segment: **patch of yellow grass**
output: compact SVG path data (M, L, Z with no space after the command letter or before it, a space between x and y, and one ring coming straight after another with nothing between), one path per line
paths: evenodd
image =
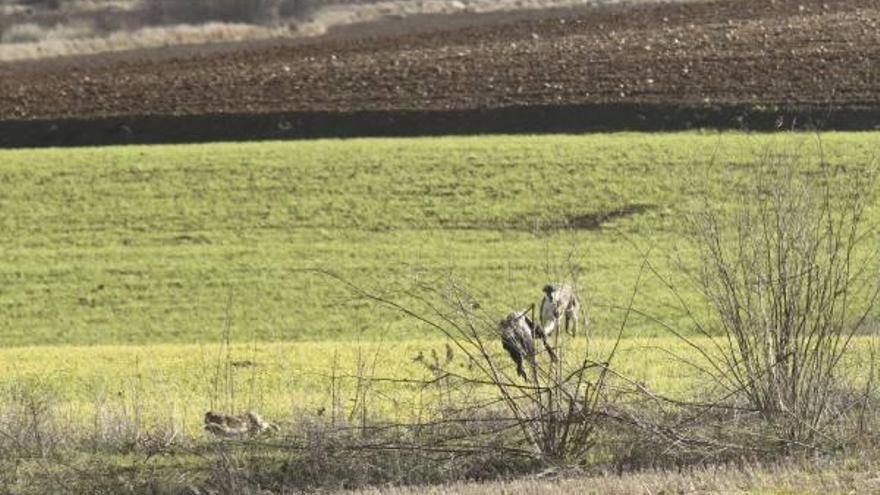
M68 347L29 347L0 349L0 391L21 388L48 395L56 413L66 421L81 422L108 415L142 422L145 426L170 425L183 432L199 431L203 413L209 409L237 413L254 409L272 420L291 421L303 413L334 412L342 419L350 415L359 378L394 379L423 379L431 376L426 366L414 359L420 354L430 363L433 350L444 360L446 340L408 340L389 343L323 342L224 344ZM673 337L624 339L611 366L618 372L657 393L678 398L692 398L708 385L704 376L687 362L700 363L698 355L687 344ZM411 420L424 408L429 408L433 396L418 386L395 382L369 383L369 413L390 420ZM866 366L868 338L858 338L848 359L849 370ZM602 361L614 342L608 338L595 341L589 354ZM466 374L466 361L459 352L448 368ZM514 378L511 364L498 343L492 350ZM582 341L568 350L568 360L585 349ZM691 340L704 347L708 341L697 337ZM332 389L337 397L333 407Z
M291 420L303 412L333 411L331 388L336 387L336 413L341 417L349 416L359 376L366 378L421 379L431 376L426 366L414 360L420 353L430 362L433 349L445 359L445 340L412 340L389 343L310 342L290 343L214 344L72 347L27 347L0 349L0 388L10 390L20 386L47 394L57 413L68 421L90 421L100 415L135 415L146 424L172 424L185 433L199 430L202 414L210 409L232 412L255 410L274 420ZM666 352L688 353L685 346L673 338L625 339L616 362L616 369L658 391L679 395L690 393L697 377L693 369L676 364ZM370 384L370 413L390 419L409 420L432 398L417 386L384 382ZM596 357L605 355L612 344L612 340L600 340L594 346ZM466 362L459 353L449 368L466 373ZM496 350L501 364L511 365L498 344ZM582 342L569 352L578 352L584 348Z

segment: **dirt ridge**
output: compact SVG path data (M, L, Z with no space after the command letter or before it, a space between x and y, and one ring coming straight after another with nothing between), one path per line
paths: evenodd
M53 119L0 121L0 148L83 146L118 144L144 144L293 139L374 137L404 137L483 134L526 134L631 131L671 131L693 129L725 129L762 131L785 130L840 130L863 131L880 129L880 106L761 106L741 105L685 106L674 104L612 104L603 104L510 107L489 109L438 111L301 112L297 113L229 114L166 116L131 116L76 119Z

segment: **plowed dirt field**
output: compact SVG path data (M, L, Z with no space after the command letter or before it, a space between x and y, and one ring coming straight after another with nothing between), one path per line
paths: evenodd
M508 108L620 108L683 107L705 111L728 108L810 108L816 111L876 110L880 105L880 3L876 0L726 0L711 2L595 7L526 13L412 18L334 32L318 38L206 47L172 48L110 55L0 64L0 118L9 134L13 122L73 119L129 119L120 134L130 136L138 118L316 114L332 127L333 116L368 112L385 117L403 112L482 112ZM288 121L278 121L282 132Z

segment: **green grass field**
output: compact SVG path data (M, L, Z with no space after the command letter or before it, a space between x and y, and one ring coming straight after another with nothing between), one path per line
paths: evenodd
M730 181L748 174L769 149L803 153L805 170L815 167L819 159L815 135L682 134L662 135L630 134L538 137L495 137L293 142L21 151L0 152L0 346L183 343L204 343L222 340L228 322L233 341L350 341L354 336L385 340L427 337L407 320L355 301L328 278L298 271L307 268L331 269L359 285L380 286L422 270L455 272L501 312L535 303L546 280L564 278L571 267L581 272L579 281L599 323L608 313L602 306L624 302L639 270L639 249L653 248L659 259L670 253L682 231L681 214L700 205L700 193L722 207L739 201ZM851 168L874 167L880 133L821 135L825 158L833 165ZM607 222L601 230L558 229L569 219L607 212L633 205L649 205L643 213ZM652 336L660 332L651 325L636 322L630 336ZM650 298L660 296L647 287L646 305L664 316L673 316Z
M828 164L854 172L875 167L880 133L784 134L775 135L682 133L665 135L627 134L575 136L394 139L0 151L0 385L40 384L78 417L115 397L115 404L161 404L154 414L174 414L182 424L196 425L205 407L256 407L279 415L322 406L334 355L342 373L353 373L357 353L385 348L376 375L413 374L411 359L418 351L442 344L442 337L396 313L358 299L329 277L303 270L330 269L351 282L379 291L401 285L416 274L455 274L479 295L486 313L499 316L538 301L544 282L568 278L574 270L600 339L616 334L621 315L610 308L628 303L645 249L664 270L684 231L683 216L706 200L723 209L741 201L735 181L749 176L770 153L797 154L804 174L815 171L823 155ZM625 329L628 349L620 366L667 392L687 391L682 369L657 348L678 349L683 345L650 320L632 318ZM636 305L690 333L689 323L658 279L643 279ZM222 342L228 335L236 360L252 359L260 365L236 370L234 405L216 391L217 364L225 359ZM636 213L615 218L613 212L630 208Z

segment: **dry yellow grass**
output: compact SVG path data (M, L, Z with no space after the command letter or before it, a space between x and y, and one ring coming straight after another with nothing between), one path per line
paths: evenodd
M176 45L186 45L219 42L232 42L289 36L293 33L286 27L267 27L244 24L216 23L210 23L198 26L184 25L166 27L153 27L140 29L132 32L118 32L102 37L68 37L51 35L59 31L52 29L46 30L45 39L29 42L0 44L0 61L15 61L78 55L83 55Z
M379 379L428 378L424 365L413 360L420 354L431 356L431 349L444 353L445 340L412 340L386 343L325 342L236 344L227 348L221 344L126 346L48 346L0 349L0 419L4 410L4 393L23 387L52 400L51 414L66 422L78 424L97 424L110 413L118 420L118 412L137 413L138 426L149 428L164 425L187 437L200 434L202 416L206 410L213 409L236 413L252 409L275 421L294 423L298 413L331 408L331 376L335 376L344 416L356 386L359 362L365 366L366 377ZM618 371L650 386L655 391L683 398L691 394L697 378L694 370L677 366L663 350L685 354L688 350L683 343L671 338L634 339L623 341L619 353ZM372 385L371 411L384 419L408 421L423 407L429 407L421 387L377 382ZM594 343L596 356L606 354L614 341L600 340ZM510 366L499 345L493 345L492 350L500 355L498 362ZM456 361L451 367L457 370L464 364Z
M490 483L458 483L426 487L373 488L349 493L353 495L474 495L492 493L511 495L531 495L544 493L559 495L601 494L605 495L644 494L738 494L745 493L768 494L815 494L880 493L880 479L877 475L876 467L869 462L850 460L824 463L820 461L771 465L717 466L678 471L651 471L617 475L611 474L595 476L556 473L551 471L540 477Z

